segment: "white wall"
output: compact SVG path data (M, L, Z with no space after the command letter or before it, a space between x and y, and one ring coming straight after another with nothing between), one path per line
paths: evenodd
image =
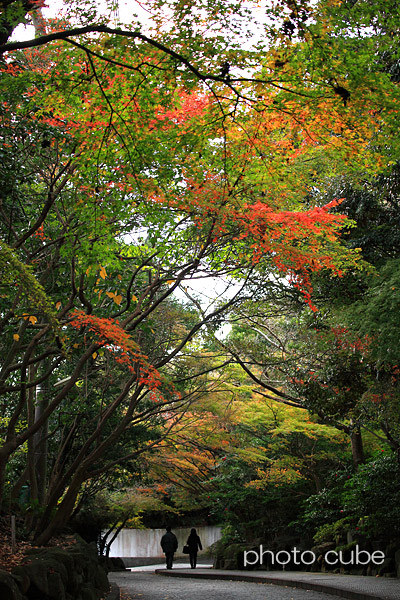
M160 544L161 537L165 533L165 529L123 529L112 544L109 556L114 557L164 557ZM208 526L195 528L201 540L204 551L221 537L221 528L216 526ZM184 543L185 544L191 528L172 529L177 537L179 544L177 554L181 554Z

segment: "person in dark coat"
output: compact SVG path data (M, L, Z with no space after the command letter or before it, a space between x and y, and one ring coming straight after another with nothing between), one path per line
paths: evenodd
M162 549L165 554L166 558L166 569L172 569L174 554L178 547L178 541L176 536L172 532L170 526L166 526L166 533L162 536L161 541L161 545Z
M191 568L196 568L197 560L197 556L198 550L202 550L202 545L199 536L198 536L195 528L192 528L187 540L187 544L189 548L189 556Z

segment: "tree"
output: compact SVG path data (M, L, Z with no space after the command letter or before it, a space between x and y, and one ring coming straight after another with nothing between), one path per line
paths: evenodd
M277 404L256 396L252 390L252 382L237 365L230 365L219 372L210 373L213 388L202 391L200 399L195 403L169 439L164 442L157 452L145 457L148 467L144 494L153 488L155 497L159 492L160 488L171 511L197 512L202 518L233 526L238 535L249 542L263 535L265 540L286 529L307 495L321 490L329 478L330 469L346 464L345 437L333 428L316 423L305 411ZM140 484L134 489L140 493Z
M319 415L327 423L335 422L351 434L355 464L363 462L362 438L360 428L387 439L392 449L398 453L397 376L397 271L398 237L397 214L398 165L394 165L387 172L369 180L363 176L359 181L342 176L335 177L324 190L315 190L325 203L335 197L344 196L339 210L352 218L355 226L345 234L345 244L361 249L366 266L365 272L348 271L342 278L334 280L322 272L312 274L313 298L320 311L313 316L307 314L288 290L282 290L280 301L244 306L234 314L233 321L241 323L242 328L236 328L229 347L246 369L252 369L260 392L273 397L278 401L305 407Z

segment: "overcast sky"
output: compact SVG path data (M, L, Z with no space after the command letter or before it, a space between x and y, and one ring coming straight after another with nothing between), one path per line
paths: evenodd
M133 0L120 0L118 12L115 16L117 21L119 20L127 24L135 20L135 13L142 23L145 23L147 19L147 12ZM56 0L52 1L48 0L48 6L42 9L42 12L45 18L53 18L58 16L62 11L64 4L61 0ZM15 30L13 34L12 39L16 41L22 41L34 38L34 28L30 25L20 25ZM97 0L97 5L100 11L105 12L105 3Z

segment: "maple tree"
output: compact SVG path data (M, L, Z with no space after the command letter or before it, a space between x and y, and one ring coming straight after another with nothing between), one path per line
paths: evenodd
M238 329L227 345L246 370L252 371L258 392L281 402L305 408L317 414L323 422L333 424L350 434L355 465L364 462L361 432L365 436L370 432L398 454L398 429L397 318L396 300L397 296L398 215L398 164L390 171L369 181L363 178L361 185L342 177L332 181L322 193L325 201L339 193L346 198L339 209L354 218L355 226L346 234L346 243L351 247L359 247L370 266L365 273L349 273L334 282L324 275L316 274L312 275L316 301L321 310L313 317L300 307L293 296L287 292L262 304L242 306L233 319L242 323L242 330Z
M207 522L216 522L233 529L242 541L260 537L269 540L287 530L289 521L295 517L306 495L320 491L329 479L329 470L347 463L345 436L332 428L319 424L310 418L305 411L277 404L256 396L252 390L252 382L237 365L232 364L220 371L216 371L211 379L212 388L203 389L199 399L180 423L180 427L163 444L156 453L145 456L146 484L134 486L134 496L145 499L150 494L155 500L161 496L171 516L195 513ZM146 522L149 518L145 507L143 517Z

